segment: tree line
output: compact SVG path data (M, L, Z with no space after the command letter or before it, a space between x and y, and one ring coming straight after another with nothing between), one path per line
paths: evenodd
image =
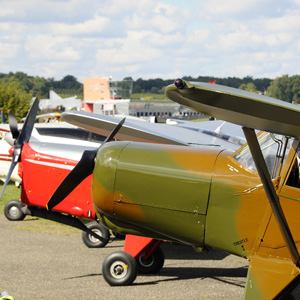
M76 78L72 75L68 75L64 77L60 80L56 80L53 78L49 78L47 79L42 77L36 76L30 76L23 72L19 72L13 73L11 72L7 74L0 73L0 83L6 83L13 80L18 82L20 87L26 92L35 94L40 93L43 98L47 98L49 95L49 90L54 90L58 89L65 90L71 90L78 93L78 94L82 94L83 90L83 86L82 83L78 82Z
M203 82L214 82L218 84L241 89L253 92L257 92L278 99L291 103L300 104L300 75L290 76L286 75L274 79L266 78L254 78L250 76L242 78L232 77L222 78L207 76L201 76L194 78L190 76L181 77L185 80ZM165 80L158 78L145 80L140 78L133 82L133 93L153 93L162 94L166 86L173 83L175 79ZM131 76L126 78L126 80L132 80Z
M53 78L46 79L38 76L30 76L22 72L11 73L11 72L7 74L0 72L0 108L5 114L6 120L9 111L13 112L17 120L20 121L27 113L30 107L31 99L39 93L42 98L48 98L50 89L55 90L67 91L67 95L71 90L73 94L83 94L83 86L74 76L70 75L65 76L63 79L58 81Z
M207 82L214 82L217 84L223 85L236 88L239 88L244 85L248 86L255 86L255 91L265 92L269 86L272 80L267 78L258 79L254 79L249 76L242 78L232 77L224 78L220 78L209 76L199 76L195 78L190 76L183 76L182 79L190 81ZM166 86L172 84L174 81L174 79L164 80L159 78L155 79L151 79L145 80L140 78L133 82L133 93L163 93ZM132 77L127 77L126 80L132 80Z
M30 105L31 98L39 92L42 98L48 98L50 89L57 91L59 94L74 95L83 95L83 84L78 81L77 78L71 75L67 75L60 80L56 80L53 78L45 78L37 76L30 76L22 72L0 73L0 109L6 113L11 109L16 116L17 120L19 120L26 115ZM207 76L197 76L199 77L184 76L183 79L190 81L213 82L223 85L255 92L259 92L284 101L292 103L300 104L300 75L289 76L285 75L274 79L264 78L254 78L250 76L242 78L232 77L222 78ZM141 78L134 80L130 76L123 79L133 81L132 90L132 94L143 93L163 94L166 86L173 83L174 79L165 80L160 78L146 80Z

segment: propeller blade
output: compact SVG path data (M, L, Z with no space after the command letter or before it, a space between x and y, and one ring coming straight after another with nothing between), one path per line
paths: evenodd
M39 104L39 94L35 99L28 113L25 121L22 128L20 134L18 130L17 122L14 115L9 111L9 123L10 129L14 138L16 138L15 144L13 152L12 162L8 173L3 187L0 196L0 200L4 193L6 187L9 181L13 171L16 165L19 161L23 145L29 141L32 132L36 117Z
M82 157L78 163L74 168L67 176L59 186L54 193L50 199L47 204L47 209L50 210L52 209L66 198L85 178L92 174L95 164L95 158L97 153L101 147L103 145L107 142L111 141L120 129L125 122L125 118L120 121L120 122L114 129L100 146L97 150L88 150L84 151Z
M20 155L21 151L21 149L15 147L13 153L12 161L6 179L2 188L2 190L0 196L0 201L2 197L6 188L8 183L9 183L10 179L11 176L13 171L19 160Z
M20 143L22 146L29 141L34 125L36 118L37 113L39 105L39 94L35 99L33 103L29 112L28 113L22 128L22 130L16 144Z
M19 135L18 124L17 126L17 121L13 113L12 112L11 110L8 115L8 118L10 130L12 134L13 139L17 139Z
M125 121L126 118L123 118L114 129L104 141L102 145L106 143L106 142L110 142L114 137L123 125Z
M78 163L74 168L67 176L59 186L54 193L50 199L47 204L47 209L50 210L57 205L75 189L77 185L78 185L87 177L93 172L94 166L94 160L98 150L91 151L87 150L83 152L82 157Z

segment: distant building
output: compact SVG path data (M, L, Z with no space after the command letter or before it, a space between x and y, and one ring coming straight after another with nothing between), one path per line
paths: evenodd
M49 93L49 99L41 99L39 103L39 107L42 111L51 110L55 110L62 107L66 110L73 110L71 109L81 110L82 104L82 103L81 99L77 99L77 96L67 98L63 98L61 97L56 93L52 90L50 90Z
M176 118L193 119L203 117L203 114L194 111L172 101L168 100L161 101L135 100L130 100L132 92L133 82L131 81L114 81L110 77L105 78L88 78L84 79L84 85L83 89L84 93L84 110L87 112L92 112L107 115L128 115L142 118L157 117L157 119L164 119L173 117Z
M204 116L203 114L190 109L184 106L174 102L170 100L162 100L164 101L155 100L151 101L147 100L136 100L130 102L129 109L129 115L142 118L157 117L155 118L164 120L168 118L194 119L203 118Z
M129 99L131 95L132 91L133 81L114 81L108 77L106 78L85 78L84 81L83 94L84 92L84 110L88 112L93 112L107 115L124 114L129 114Z

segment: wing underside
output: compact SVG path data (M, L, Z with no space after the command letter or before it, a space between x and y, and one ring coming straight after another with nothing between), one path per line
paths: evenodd
M262 95L219 85L206 83L190 82L185 81L183 85L179 88L174 85L168 86L165 92L168 98L176 102L219 119L234 123L245 127L267 131L290 136L300 136L300 108L296 105L272 98Z

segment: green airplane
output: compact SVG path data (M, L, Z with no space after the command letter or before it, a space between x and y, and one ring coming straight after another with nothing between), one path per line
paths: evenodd
M247 143L236 151L205 145L194 147L185 146L123 141L111 141L120 129L124 121L120 122L108 137L107 142L101 145L97 151L85 151L81 160L61 184L48 202L48 209L53 210L83 179L92 174L92 197L97 216L104 225L116 232L155 239L150 241L174 241L190 245L198 249L205 248L215 248L249 259L249 267L244 299L289 299L291 292L299 282L300 211L299 166L300 108L295 105L257 94L213 84L188 82L177 78L174 84L166 87L166 95L172 100L208 115L243 126L243 129ZM134 257L127 252L118 252L109 256L103 264L103 274L110 285L122 285L132 283L137 273L138 256ZM162 255L156 255L160 262L154 272L161 267ZM256 135L255 129L263 131Z

